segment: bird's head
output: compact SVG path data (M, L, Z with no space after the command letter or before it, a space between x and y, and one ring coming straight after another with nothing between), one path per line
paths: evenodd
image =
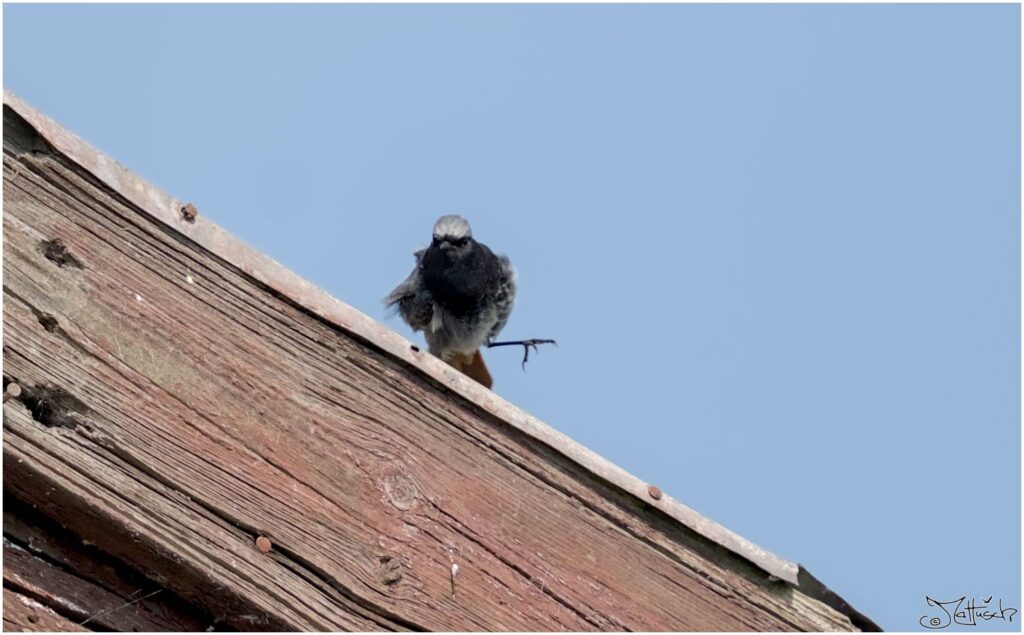
M438 219L433 228L433 239L432 246L439 248L454 255L463 253L471 247L473 240L470 225L465 219L457 215L446 215Z

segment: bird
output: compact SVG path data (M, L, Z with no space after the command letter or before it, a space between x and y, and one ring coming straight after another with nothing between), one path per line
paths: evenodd
M489 345L505 326L513 309L516 293L516 274L507 256L496 254L486 245L474 239L469 221L458 215L443 215L434 224L430 245L414 253L416 264L409 276L384 299L385 306L398 313L413 330L423 332L429 352L488 388L493 387L493 380L484 362L480 349Z

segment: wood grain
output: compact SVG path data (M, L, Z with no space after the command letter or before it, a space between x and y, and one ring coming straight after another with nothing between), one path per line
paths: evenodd
M4 548L4 585L31 597L77 623L107 630L124 631L145 631L154 630L149 616L140 614L138 603L130 604L135 598L125 598L62 569L31 554L25 549L5 541ZM138 597L145 597L150 591L142 588Z
M854 630L847 618L789 585L770 581L758 568L596 478L569 460L369 345L296 305L137 209L66 158L41 144L18 116L5 107L4 180L4 377L21 385L24 395L4 403L4 486L234 628L333 630ZM61 263L46 246L57 238L74 258ZM257 535L269 536L274 546L266 555L254 547ZM452 564L459 566L452 593Z
M8 632L87 632L89 629L68 620L26 595L4 587L3 592L4 609L3 614L3 631Z
M216 628L213 618L151 581L80 539L63 527L9 496L3 500L4 580L6 585L29 594L36 600L68 618L100 630L130 631L203 631L212 626Z

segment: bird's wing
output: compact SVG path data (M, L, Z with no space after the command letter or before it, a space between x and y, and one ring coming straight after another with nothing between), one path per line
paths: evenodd
M415 252L416 265L405 281L396 287L383 301L387 308L398 312L406 323L414 330L423 330L429 325L433 316L433 300L422 283L421 274L421 262L425 249Z
M488 336L491 340L498 335L506 324L511 314L514 304L516 292L516 273L509 260L506 256L498 256L501 273L501 279L498 290L495 296L495 303L497 310L497 321L490 331Z

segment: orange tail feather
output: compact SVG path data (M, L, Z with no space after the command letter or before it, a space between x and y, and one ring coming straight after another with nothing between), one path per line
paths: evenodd
M477 382L488 388L493 387L493 380L486 365L482 356L481 352L478 350L471 354L457 354L452 356L448 361L449 365L455 368Z

